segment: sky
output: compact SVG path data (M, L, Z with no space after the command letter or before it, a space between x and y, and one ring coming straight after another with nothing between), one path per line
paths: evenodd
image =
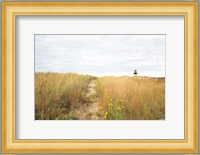
M139 76L165 77L165 35L35 35L35 72L48 72L67 73L71 72L73 73L88 74L98 76L132 76L134 71L137 70Z

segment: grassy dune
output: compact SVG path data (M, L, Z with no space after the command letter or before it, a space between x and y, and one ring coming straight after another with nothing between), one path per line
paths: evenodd
M165 78L159 78L137 77L102 77L97 80L96 88L99 99L100 105L100 115L105 119L116 119L137 120L148 120L165 119Z
M165 78L135 77L100 77L98 78L87 75L83 75L68 73L70 74L44 73L35 73L35 120L56 120L54 119L62 120L79 119L76 113L78 108L84 110L78 110L81 112L87 111L87 108L92 108L88 105L83 108L82 107L88 103L92 104L95 96L95 102L98 102L98 112L96 112L99 118L99 119L110 120L148 120L165 119ZM88 86L91 82L91 81L95 82L94 89L96 93L95 95L88 97Z
M87 91L87 87L90 82L93 78L92 76L74 74L70 74L44 73L36 73L35 76L35 119L38 120L43 120L62 119L60 120L67 119L78 119L70 112L74 110L73 109L87 101L88 99L86 95Z

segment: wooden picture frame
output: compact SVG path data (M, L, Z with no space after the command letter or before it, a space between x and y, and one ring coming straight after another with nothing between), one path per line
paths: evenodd
M197 153L198 151L198 2L2 2L2 72L2 152L5 153ZM184 16L185 26L185 140L20 140L16 139L15 102L16 97L15 94L16 83L15 78L16 77L15 60L16 55L15 48L15 18L20 15L28 16L35 15L98 15L145 15L149 16L153 15L166 16Z

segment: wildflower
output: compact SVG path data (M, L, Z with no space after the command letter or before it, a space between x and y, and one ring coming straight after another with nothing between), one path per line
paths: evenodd
M110 98L107 94L106 98L109 99Z
M99 109L102 110L104 108L101 106L99 106Z
M110 100L111 103L113 101L111 97Z
M107 117L105 114L103 118L106 119Z
M113 103L109 103L109 106L113 106Z
M108 112L105 112L104 116L107 116L108 114Z
M120 100L120 102L125 102L125 100Z
M117 110L121 110L121 108L119 107L117 107Z
M124 109L124 106L122 104L121 108Z

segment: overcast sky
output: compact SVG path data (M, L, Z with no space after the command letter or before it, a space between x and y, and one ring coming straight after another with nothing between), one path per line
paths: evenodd
M99 76L107 76L105 75L118 76L125 75L132 76L135 69L137 70L139 76L144 76L165 77L165 35L35 35L35 72L59 72L66 73L71 72L85 74L89 74Z

